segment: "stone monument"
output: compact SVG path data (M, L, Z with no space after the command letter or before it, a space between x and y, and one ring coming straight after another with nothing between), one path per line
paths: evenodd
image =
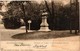
M47 12L43 12L42 15L42 24L41 22L39 31L52 31L48 28L49 24L47 22L47 17L48 13Z

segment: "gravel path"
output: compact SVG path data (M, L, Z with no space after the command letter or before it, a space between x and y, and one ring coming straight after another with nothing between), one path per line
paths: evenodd
M19 41L24 40L29 42L33 42L38 41L36 42L45 41L43 42L53 41L52 44L53 42L52 48L53 46L53 51L80 51L79 47L80 48L79 44L80 46L80 34L78 35L73 34L69 34L69 31L58 31L44 32L35 32L31 34L30 32L30 34L26 34L27 38L22 38L26 36L24 36L25 34L25 29L23 28L22 30L22 28L14 30L8 29L9 30L5 29L4 28L2 24L0 27L0 33L1 37L0 37L2 41L8 41L6 40L11 41ZM15 37L19 36L18 37L18 38Z

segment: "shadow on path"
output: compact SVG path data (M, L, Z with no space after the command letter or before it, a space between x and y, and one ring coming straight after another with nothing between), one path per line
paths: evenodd
M80 36L80 35L72 34L71 34L68 32L55 32L57 33L50 31L52 32L36 32L26 33L22 33L14 35L11 37L14 39L27 40L25 39L29 40L40 39L46 39L59 38L67 37L76 36Z

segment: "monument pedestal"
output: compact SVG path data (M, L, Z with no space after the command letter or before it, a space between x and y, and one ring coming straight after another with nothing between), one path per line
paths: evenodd
M47 17L45 16L43 17L42 18L42 22L40 26L41 26L39 31L52 31L47 27L49 26L47 22Z
M39 31L52 31L47 27L41 27Z

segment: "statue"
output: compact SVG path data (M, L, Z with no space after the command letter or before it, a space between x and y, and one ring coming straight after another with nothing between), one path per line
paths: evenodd
M49 31L51 30L47 27L49 26L47 22L47 17L48 13L46 11L42 13L42 23L39 25L41 26L39 30L40 31Z

